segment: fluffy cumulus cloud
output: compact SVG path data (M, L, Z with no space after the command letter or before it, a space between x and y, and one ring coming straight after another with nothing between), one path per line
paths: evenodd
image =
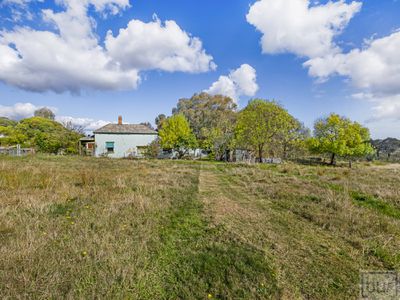
M361 91L354 96L359 99L364 99L374 103L374 120L386 118L391 118L400 119L400 57L399 53L400 45L400 32L398 31L388 36L367 41L362 49L354 49L348 53L340 53L323 57L311 59L304 64L309 68L309 72L312 76L326 80L329 76L338 75L346 77L350 79L353 86Z
M356 13L361 10L361 2L330 1L325 4L319 4L311 5L310 0L259 0L251 7L247 17L248 22L256 27L263 35L261 43L264 53L276 53L289 52L305 58L304 67L308 68L309 74L320 82L326 81L333 76L341 76L347 79L352 86L357 92L353 96L357 99L362 99L370 103L372 107L373 115L368 121L376 121L386 119L400 120L400 57L399 53L400 45L400 31L396 31L384 37L368 39L361 48L352 49L346 53L334 42L335 36L339 35Z
M361 8L361 3L355 1L348 4L343 1L329 2L323 5L311 5L310 0L259 0L251 6L247 16L247 21L254 26L263 34L261 42L263 52L271 54L289 52L300 56L311 57L316 57L338 52L340 51L332 39L342 31L351 19Z
M400 45L400 30L388 36L367 41L362 49L354 49L348 53L340 53L323 57L311 59L304 64L311 69L309 71L312 76L325 78L335 74L351 78L355 87L361 89L377 94L400 94L400 57L399 53Z
M204 91L214 95L219 94L231 97L233 99L236 101L242 96L254 96L259 89L258 85L256 81L256 70L251 66L247 64L243 64L237 69L232 71L226 76L220 76L218 80L212 84L208 90Z
M0 105L0 117L8 117L6 118L17 120L33 116L35 110L39 108L34 105L30 103L17 103L12 106L6 106Z
M139 20L134 20L130 21L127 27L119 30L119 33L115 38L110 31L106 38L105 43L108 53L126 69L158 69L171 72L180 71L194 73L201 72L205 72L216 67L212 61L212 57L206 54L199 39L191 37L179 27L175 21L166 21L164 26L159 19L155 18L154 22L146 23Z
M95 33L95 22L88 14L88 9L92 6L97 12L107 14L115 14L129 6L129 0L57 0L63 9L57 12L49 9L42 10L43 20L54 27L55 31L41 31L25 27L17 27L12 30L6 30L0 31L0 80L6 83L27 90L41 92L50 90L59 93L67 91L78 93L83 89L111 90L136 88L140 82L140 71L156 69L168 71L197 72L204 72L215 68L212 57L205 52L199 39L191 36L180 28L174 21L168 21L163 24L157 19L149 23L145 23L138 20L132 20L125 29L121 29L117 36L108 33L103 44Z

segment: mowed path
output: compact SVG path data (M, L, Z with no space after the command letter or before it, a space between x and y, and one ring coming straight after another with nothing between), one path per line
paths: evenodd
M265 225L267 219L265 214L261 210L257 208L257 200L249 196L247 192L240 187L232 176L223 174L216 165L210 164L203 164L199 176L199 192L200 200L205 204L205 211L211 218L215 225L219 225L223 224L226 229L244 242L249 243L248 234L247 230L251 228L253 230L257 229L261 224ZM254 248L263 249L258 245L251 243Z
M199 198L204 205L204 210L214 226L222 226L227 233L239 242L247 245L263 254L264 260L269 266L274 274L274 283L281 299L308 298L317 298L323 295L327 299L334 299L338 297L353 297L358 291L358 263L345 256L341 257L338 253L348 253L354 251L347 241L325 230L308 219L298 215L286 203L297 205L296 200L285 199L284 191L278 191L280 186L285 179L267 178L262 185L270 187L271 194L259 194L250 186L251 182L244 181L240 170L226 168L217 164L208 164L204 163L199 174ZM288 180L296 184L296 178Z

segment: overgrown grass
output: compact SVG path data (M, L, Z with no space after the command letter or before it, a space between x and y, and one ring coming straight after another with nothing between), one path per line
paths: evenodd
M279 166L180 161L138 161L46 156L19 158L0 157L0 298L23 298L46 299L58 298L81 299L93 298L118 299L296 299L345 299L358 297L359 270L400 270L400 213L399 168L395 165L359 165L354 169L299 165L290 163Z

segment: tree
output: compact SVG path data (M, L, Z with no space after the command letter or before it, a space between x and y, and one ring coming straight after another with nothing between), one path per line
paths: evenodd
M383 140L371 140L371 143L375 149L377 158L380 159L385 156L388 161L392 156L393 155L400 152L400 140L393 138L387 138Z
M161 146L165 149L172 149L178 152L178 158L182 158L187 153L189 149L193 149L197 146L197 142L195 137L191 129L187 120L183 114L178 114L170 117L166 119L163 123L162 127L159 132L159 136L161 140Z
M161 148L160 141L161 140L157 139L153 141L146 147L146 149L144 155L147 158L157 158L160 153L162 149Z
M165 114L160 114L156 117L155 121L156 127L157 125L157 130L160 130L162 126L162 124L166 118Z
M0 117L0 126L9 127L14 127L18 122L7 118L5 117Z
M217 160L230 160L229 154L231 154L235 144L234 136L235 132L236 114L225 115L225 116L218 119L213 128L203 128L202 135L204 138L202 145L203 149L209 150L212 157Z
M349 165L351 168L351 159L355 157L359 157L373 153L374 151L370 143L370 134L368 129L362 126L358 122L353 122L347 118L334 114L332 114L326 118L317 120L314 125L314 137L308 141L309 147L312 152L322 154L330 154L330 164L334 165L337 156L344 157L349 159Z
M222 128L227 129L226 125L227 121L233 123L235 118L237 106L231 98L220 95L213 96L203 92L204 93L196 94L188 99L184 98L179 100L176 108L173 109L173 114L183 114L187 119L194 133L202 148L211 151L213 150L212 145L210 142L216 132L215 129L222 130L222 132L227 131ZM234 126L231 126L230 135L233 136L233 130Z
M257 153L259 161L262 162L264 153L268 147L276 143L278 137L287 134L290 121L293 117L283 108L275 102L260 99L256 99L249 102L249 104L239 114L236 127L236 138L239 146ZM273 152L273 149L269 148L269 150Z
M15 129L14 127L10 126L0 126L0 145L3 146L13 146L18 144L23 145L28 139L28 137L22 132Z
M300 121L293 117L288 119L287 128L278 135L277 139L282 150L283 159L287 159L289 156L294 157L292 156L302 155L306 152L307 148L306 142L309 137L310 139L310 130L306 127Z
M76 132L76 133L84 135L85 133L85 126L80 125L76 124L75 124L71 121L67 121L60 123L68 130Z
M152 130L154 130L154 129L150 122L141 122L140 125L143 125L147 127Z
M34 114L35 117L40 117L48 119L53 120L55 119L55 115L49 108L45 107L43 108L41 108L35 111Z
M83 135L66 128L60 123L41 117L34 117L22 120L14 127L4 127L0 126L0 131L4 136L0 141L1 144L11 146L19 144L23 147L31 147L36 149L37 151L47 153L54 153L56 154L60 152L75 154L78 152L78 141Z

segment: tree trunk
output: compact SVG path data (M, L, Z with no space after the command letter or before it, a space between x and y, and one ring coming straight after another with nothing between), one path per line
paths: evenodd
M352 160L350 158L349 163L349 168L352 168Z
M333 165L331 166L335 165L335 153L333 153L332 152L331 157L330 165Z
M286 160L287 158L287 152L288 150L286 144L284 144L283 149L283 159Z
M263 147L261 146L259 146L259 162L262 163L263 162L262 157L263 159L262 155L263 157Z

